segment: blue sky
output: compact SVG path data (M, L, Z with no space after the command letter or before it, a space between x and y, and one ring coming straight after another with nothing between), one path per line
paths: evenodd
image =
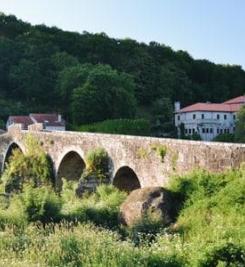
M195 58L205 58L217 63L242 65L245 70L245 0L0 0L0 11L9 14L14 14L18 17L33 24L39 24L44 23L50 26L56 26L63 29L73 31L106 32L109 36L121 38L129 37L139 41L148 42L153 40L170 46L176 50L186 50Z

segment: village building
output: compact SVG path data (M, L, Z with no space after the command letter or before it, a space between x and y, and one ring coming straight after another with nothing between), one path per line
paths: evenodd
M180 109L180 102L175 102L175 126L177 126L179 138L181 134L181 124L184 128L185 135L190 136L197 134L204 140L209 141L214 139L218 135L228 133L235 133L235 125L237 117L237 112L240 110L241 106L245 104L245 96L240 96L227 101L220 103L197 103Z
M66 126L65 122L60 114L29 114L29 116L9 116L8 121L7 119L6 127L7 129L12 126L16 124L20 124L22 129L23 130L27 130L29 125L36 124L34 123L39 123L43 125L43 129L47 131L65 131Z

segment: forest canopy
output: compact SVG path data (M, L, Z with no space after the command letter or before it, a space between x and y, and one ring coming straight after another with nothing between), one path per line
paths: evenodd
M22 21L11 15L7 16L1 13L0 20L0 121L6 120L7 116L11 114L26 114L30 112L61 112L70 125L74 126L101 121L108 119L133 118L141 118L150 120L154 128L158 122L168 124L171 120L170 106L175 101L181 101L182 106L197 102L221 102L245 93L245 72L240 66L232 65L219 65L206 60L195 60L186 51L175 51L169 47L153 41L147 44L130 39L117 39L108 37L105 33L93 34L86 32L80 33L64 31L55 27L48 27L44 25L32 25ZM163 104L162 110L155 110Z

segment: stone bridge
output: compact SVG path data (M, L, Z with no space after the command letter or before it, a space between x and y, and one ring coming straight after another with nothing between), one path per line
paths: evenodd
M2 171L6 163L14 148L19 148L25 153L24 139L29 133L38 139L46 152L52 160L54 175L58 184L63 176L68 179L79 179L86 165L84 159L86 154L91 150L95 148L102 147L107 151L110 157L110 179L112 183L120 189L131 190L141 187L154 186L163 186L167 184L171 176L178 174L183 174L195 169L205 169L214 172L220 172L227 169L238 168L245 159L245 144L235 144L208 142L192 141L145 137L141 137L121 135L101 134L73 132L45 132L40 125L31 126L28 131L21 130L19 124L11 127L8 132L0 136L0 166Z

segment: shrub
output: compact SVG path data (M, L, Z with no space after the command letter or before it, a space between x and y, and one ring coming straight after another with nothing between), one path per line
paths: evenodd
M156 152L156 153L160 158L163 163L164 161L164 159L167 153L167 147L165 145L155 144L153 145L152 145L151 149Z
M156 213L157 212L150 212L144 216L142 220L139 221L131 227L126 230L126 232L129 237L136 245L140 245L142 242L148 244L155 240L156 235L163 230L164 226L162 222L162 220L161 215Z
M94 123L86 125L79 126L76 130L86 132L97 132L102 133L121 134L134 135L145 136L149 136L150 134L150 123L148 120L142 119L116 119L112 120L107 120L102 122Z
M33 185L32 186L36 187L40 185L51 184L52 170L51 164L47 157L47 156L36 139L29 135L25 140L26 153L24 154L19 150L14 150L6 169L3 174L2 179L5 185L6 192L21 192L23 188L23 183L27 182Z
M21 199L26 213L30 222L40 221L43 223L54 222L58 221L60 216L60 212L62 205L61 199L50 189L46 187L33 188L29 185L25 186L24 191L21 195Z
M232 266L241 267L245 266L245 248L240 245L236 245L232 243L228 242L227 243L217 246L217 245L213 247L211 251L207 252L204 258L200 263L200 266L205 267L227 266Z
M217 174L210 173L206 171L198 170L183 176L177 176L172 178L169 188L173 191L177 193L181 196L182 201L186 201L186 205L189 203L193 203L196 199L198 200L203 198L212 196L227 185L230 182L240 173L235 171L234 172Z
M217 136L213 139L213 141L220 142L231 142L231 143L235 142L235 138L234 134L230 134L226 133L225 134L221 134Z
M3 229L9 226L14 226L15 228L19 230L24 228L27 224L27 216L21 200L19 197L20 196L14 195L9 201L8 205L5 206L7 207L2 207L0 210L0 229Z
M106 227L118 227L118 215L120 206L126 197L126 193L120 191L112 185L101 185L96 188L96 192L87 196L84 195L82 199L74 198L67 202L64 202L64 205L62 209L62 216L67 220L84 222L89 221L94 223L94 224Z
M86 169L83 173L80 181L81 185L84 182L88 181L92 178L94 178L98 180L98 182L106 182L108 178L109 172L109 157L107 152L102 148L97 148L93 150L90 150L86 156L85 160L86 162Z
M245 214L245 171L242 167L240 170L233 171L229 171L225 173L217 174L212 174L207 172L201 171L175 179L171 186L174 190L181 193L183 203L183 207L179 216L174 230L179 232L184 243L189 245L192 249L192 254L190 255L190 263L198 267L200 262L207 262L209 253L216 251L216 247L227 243L244 244L245 236L243 229ZM200 251L207 251L208 247L208 253L203 259ZM207 264L206 266L217 266Z
M96 149L89 151L85 158L87 169L88 171L92 172L101 173L102 175L106 175L108 171L109 158L108 154L105 149L101 148L96 148Z

